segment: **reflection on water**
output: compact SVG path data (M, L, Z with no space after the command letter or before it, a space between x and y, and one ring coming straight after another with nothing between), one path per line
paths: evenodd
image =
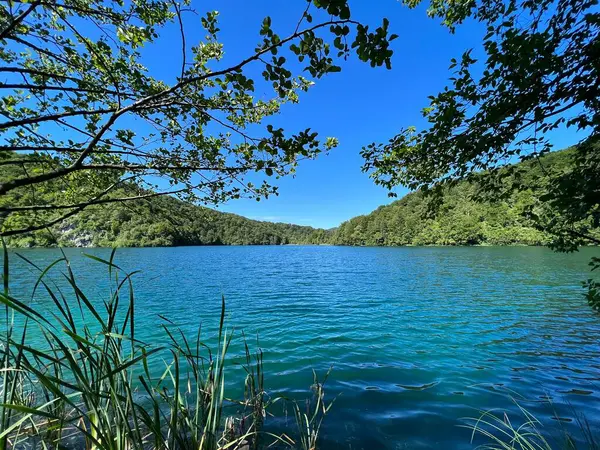
M312 380L312 368L325 372L332 364L334 368L328 382L330 395L339 395L323 432L329 448L473 448L468 430L458 427L460 417L477 417L480 411L495 408L517 412L512 396L551 426L576 427L576 411L584 414L590 423L598 423L600 412L600 349L598 342L600 319L584 303L580 282L589 277L587 261L595 253L591 248L574 255L555 254L542 248L361 248L288 246L284 247L207 247L156 249L122 249L117 252L117 263L129 270L142 269L136 279L139 339L161 339L158 314L164 315L191 331L202 321L208 331L216 326L222 293L226 296L230 324L252 336L258 332L265 355L268 388L291 395L306 391ZM102 269L80 256L81 250L68 250L77 275L90 290L98 292L107 278ZM25 250L26 256L39 264L48 263L59 254L54 250ZM32 276L18 258L12 258L13 273L17 273L23 292ZM92 252L107 257L110 250L99 249ZM233 377L243 377L242 371L235 371Z

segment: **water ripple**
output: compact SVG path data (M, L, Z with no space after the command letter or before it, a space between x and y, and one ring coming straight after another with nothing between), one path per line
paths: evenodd
M214 333L222 294L227 300L229 326L244 330L251 344L256 333L264 352L268 386L272 393L303 396L312 382L312 368L323 373L334 366L328 385L328 396L339 396L323 430L326 448L457 448L472 448L469 431L456 426L460 417L476 417L480 411L495 408L517 412L510 396L516 396L550 428L558 422L568 430L576 426L576 410L593 423L600 419L600 350L598 346L600 319L585 305L579 281L589 278L587 262L593 254L590 248L574 255L560 255L541 248L381 248L291 247L208 247L161 249L122 249L116 254L120 266L143 271L136 279L140 339L161 339L158 315L162 313L192 333L201 322L207 337ZM73 249L67 252L73 259L73 266L89 289L98 291L106 279ZM27 250L26 256L40 264L48 263L58 255L55 250ZM17 258L12 258L13 268L23 281L20 289L26 292L28 272ZM226 384L235 390L245 373L236 368ZM239 360L244 351L237 340L231 352ZM110 250L98 249L94 252L106 258Z

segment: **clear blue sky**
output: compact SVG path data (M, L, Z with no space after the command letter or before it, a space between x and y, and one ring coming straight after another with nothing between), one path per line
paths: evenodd
M372 142L385 142L401 128L410 125L424 125L420 112L428 103L427 96L436 93L446 85L451 74L448 69L451 57L459 57L466 49L475 48L475 56L480 53L482 30L478 24L468 23L458 28L456 34L451 34L436 20L428 18L424 8L409 10L396 0L350 0L353 18L377 27L383 17L389 17L391 31L400 36L394 43L393 69L373 68L353 58L342 64L342 72L324 77L295 105L286 105L279 116L268 122L282 127L288 131L298 131L310 126L322 136L336 136L340 142L340 146L329 154L300 164L295 177L282 179L278 183L280 195L260 202L246 199L231 201L218 209L261 220L278 221L327 228L334 227L355 216L368 213L391 200L384 189L376 186L361 170L362 160L359 154L361 147ZM263 17L272 16L274 29L282 35L294 28L306 4L303 0L260 1L236 0L196 1L191 4L197 11L219 10L220 38L225 47L225 65L230 65L252 54L259 37L258 33ZM160 40L159 50L147 55L149 66L159 71L178 66L180 60L178 29ZM557 149L576 142L572 133L558 133L554 142ZM187 32L192 30L190 44L194 44L194 28L202 35L197 24L198 16L186 21ZM272 92L256 93L270 98ZM396 192L401 196L408 191L400 189Z

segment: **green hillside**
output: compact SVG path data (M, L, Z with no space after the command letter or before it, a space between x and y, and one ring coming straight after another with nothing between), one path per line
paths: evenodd
M8 238L7 245L15 247L46 246L115 246L140 247L144 246L294 244L378 245L389 246L418 245L546 245L550 239L539 227L539 213L535 223L532 217L542 206L540 198L552 178L569 170L572 165L572 149L549 154L539 160L533 160L513 166L516 170L502 182L504 186L518 179L522 188L511 191L503 200L483 201L473 199L480 183L491 179L482 173L477 180L460 183L445 190L439 207L433 215L430 206L432 199L421 192L414 192L389 205L383 206L367 215L353 218L333 230L315 229L311 227L251 220L240 216L190 204L168 196L156 197L128 203L93 206L57 225L49 232L44 230ZM2 204L19 205L29 204L29 197L7 197L2 199ZM11 216L2 223L3 229L16 228L23 217ZM133 186L113 193L118 196L139 195L139 189ZM61 193L49 192L46 202L51 203L52 198ZM1 176L11 176L4 167Z
M238 215L220 212L212 209L189 204L169 196L162 196L131 202L92 206L61 223L52 227L50 231L43 230L7 238L7 244L11 247L61 246L111 246L130 247L198 245L236 245L322 243L325 239L326 231L292 224L265 222L247 219ZM10 217L1 224L3 229L17 228L16 222L23 222L22 218ZM3 198L3 204L26 204L26 198ZM114 196L127 196L133 194L123 190L114 192Z
M251 220L237 215L220 212L207 208L190 205L170 197L159 197L147 201L128 204L114 204L110 206L91 207L74 217L53 228L51 232L38 231L28 235L9 238L8 245L14 247L49 246L109 246L133 247L156 246L209 245L235 245L320 243L326 231L303 226L280 223L274 223Z
M473 196L477 194L479 183L491 180L485 174L479 175L479 180L460 182L444 191L439 209L433 215L428 203L432 200L421 192L411 193L389 205L383 206L367 215L356 217L340 225L332 234L331 243L339 245L375 245L392 246L415 245L546 245L550 239L540 228L544 205L540 200L551 180L569 171L573 164L574 150L564 150L548 154L538 160L531 160L513 166L513 172L499 185L499 190L517 181L520 187L516 190L508 189L505 198L488 201L474 200Z

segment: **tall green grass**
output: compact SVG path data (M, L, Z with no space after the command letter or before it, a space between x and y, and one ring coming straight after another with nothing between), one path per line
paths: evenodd
M600 450L600 443L597 439L594 431L588 421L574 412L577 422L577 429L579 436L575 436L560 426L554 426L549 429L544 427L542 422L531 412L525 408L516 400L512 398L520 414L512 419L507 414L494 411L482 411L478 418L466 418L464 426L472 431L471 442L475 440L476 435L484 438L485 443L477 447L486 450L576 450L580 449L595 450ZM584 444L576 444L580 441Z
M216 348L206 344L200 330L193 336L188 336L166 319L163 326L164 340L160 346L139 341L136 331L136 299L132 278L135 273L127 273L114 262L114 250L108 260L87 255L108 271L110 291L105 300L88 297L80 286L65 254L44 269L20 255L39 275L33 287L33 296L43 296L51 300L52 309L43 312L31 301L12 296L8 251L4 248L3 290L0 297L4 310L4 320L0 348L0 450L26 445L46 449L70 446L96 450L163 449L257 449L272 445L315 450L321 424L331 405L325 405L323 385L315 376L314 400L307 402L306 410L293 403L298 429L286 434L276 435L265 430L264 424L271 404L283 399L269 399L265 392L263 356L261 350L251 351L244 338L245 360L242 365L246 373L243 398L231 399L226 396L225 379L230 367L227 357L234 333L225 328L225 300L222 301ZM64 268L61 282L54 282L49 273L56 265ZM164 361L158 374L153 368L158 361Z

